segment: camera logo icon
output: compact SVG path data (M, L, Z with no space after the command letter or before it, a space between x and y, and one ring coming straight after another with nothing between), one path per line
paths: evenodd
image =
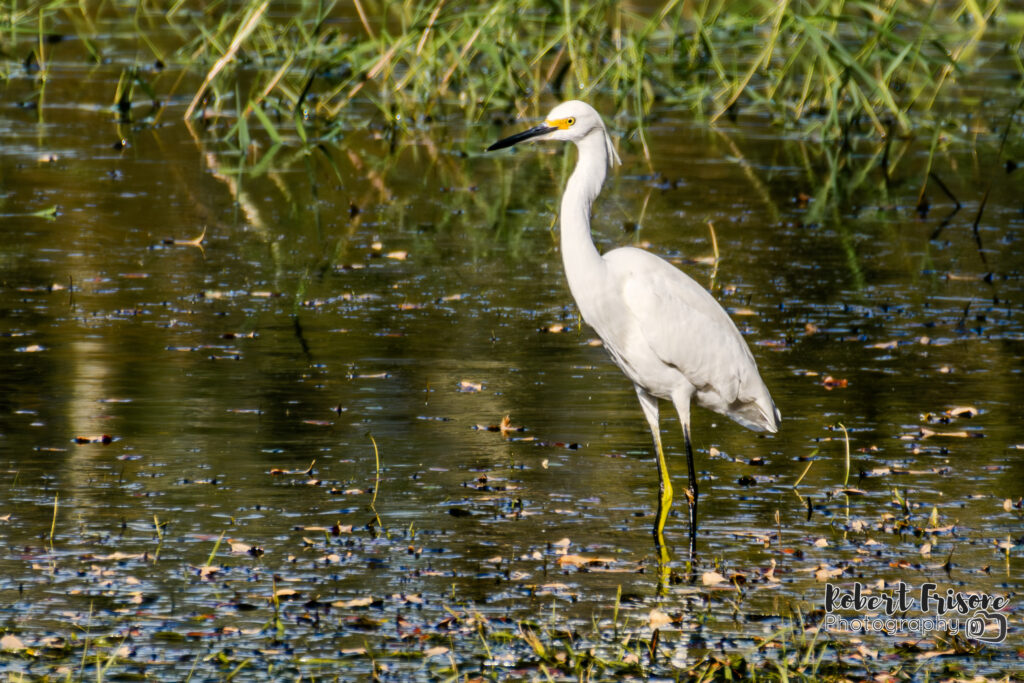
M967 637L987 644L995 644L1002 643L1006 638L1008 627L1008 620L1005 614L997 612L978 611L964 623Z

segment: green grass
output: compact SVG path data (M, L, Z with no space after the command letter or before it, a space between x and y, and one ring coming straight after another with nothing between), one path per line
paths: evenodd
M746 2L668 0L643 16L614 0L500 0L486 4L422 0L399 2L295 2L284 11L266 0L251 0L236 7L219 4L199 12L178 1L168 9L150 2L131 7L139 51L184 71L169 90L158 92L128 67L114 98L122 107L137 87L154 100L187 94L186 119L215 115L249 119L277 141L290 121L300 139L310 127L349 126L351 104L372 102L395 130L408 131L426 119L456 112L475 121L496 112L541 114L542 100L577 98L601 100L626 117L646 151L643 122L656 101L688 107L712 123L747 114L767 116L779 126L824 139L911 134L921 128L935 128L948 101L957 99L961 84L997 59L1016 79L1012 87L1021 94L1024 15L998 0L938 3L897 0L881 3L852 0L753 0ZM7 59L0 74L10 76L17 61L34 61L44 81L53 50L44 37L59 20L74 27L95 62L104 49L88 31L117 7L54 1L31 11L12 2L0 9L0 50Z

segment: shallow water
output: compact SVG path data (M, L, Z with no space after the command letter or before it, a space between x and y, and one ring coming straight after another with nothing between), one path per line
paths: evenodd
M678 496L666 535L674 550L672 582L661 589L650 532L658 485L648 434L630 385L580 324L563 278L555 229L557 198L574 154L541 145L492 155L480 150L511 128L449 116L390 141L376 110L365 110L366 127L306 150L297 142L239 153L221 140L223 125L204 131L180 122L186 98L173 99L159 121L120 122L107 106L121 70L116 64L80 72L71 63L51 75L42 109L35 107L31 73L3 83L0 262L0 465L0 586L5 630L40 649L74 633L127 646L125 668L176 681L197 665L205 678L227 673L246 656L272 663L252 675L364 673L374 664L357 649L375 650L393 673L424 674L449 665L448 655L422 658L423 647L444 642L460 670L516 675L525 655L513 648L480 663L457 645L476 639L474 619L511 634L522 619L587 627L611 616L620 589L629 626L642 636L654 605L679 619L661 636L674 666L686 666L708 650L738 651L782 625L791 612L823 609L822 567L846 569L833 583L904 581L1009 595L1010 640L980 657L947 657L942 665L969 672L1016 671L1021 625L1022 321L1020 173L1005 173L996 142L954 136L933 167L964 207L932 238L954 204L932 184L928 215L915 211L929 141L895 141L899 161L887 183L876 144L861 142L838 175L839 200L824 192L835 152L786 135L755 118L711 129L685 111L660 108L648 129L653 157L649 166L635 140L619 140L623 159L595 210L595 236L602 249L638 243L678 264L713 291L745 334L784 420L778 436L757 435L699 409L693 425L701 491L699 572L740 573L752 581L742 595L686 582L685 468L679 423L664 405L663 429ZM850 432L852 496L842 495L845 448L840 423ZM274 588L298 591L280 604L283 632L272 626ZM3 657L5 671L42 669L31 657ZM559 561L566 552L603 559L583 569ZM975 417L928 419L958 405L976 408ZM722 260L713 272L707 221L713 223ZM976 241L971 226L987 190L987 201ZM507 414L518 431L491 431ZM868 638L875 648L904 639ZM773 560L778 583L762 578Z

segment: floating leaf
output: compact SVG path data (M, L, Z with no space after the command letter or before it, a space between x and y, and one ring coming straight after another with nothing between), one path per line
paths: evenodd
M190 239L163 239L164 244L176 246L193 246L202 249L202 245L206 235L206 227L204 226L201 233L198 237Z
M705 586L713 586L727 581L726 577L720 573L715 571L709 571L703 573L701 577L702 584Z
M35 353L40 352L45 350L44 346L37 344L32 344L30 345L16 348L15 351L21 353Z
M268 473L275 476L282 475L307 475L311 474L316 461L315 458L308 467L302 470L287 470L279 468L272 468Z
M577 567L595 564L605 564L615 562L615 558L609 557L587 557L571 554L568 554L559 556L557 562L559 566L572 566Z
M199 574L200 578L208 580L212 579L214 575L221 571L220 567L209 565L199 568Z
M77 444L85 444L98 443L106 445L111 443L114 439L110 435L102 434L103 435L87 436L77 436L72 440Z
M332 607L344 608L365 607L372 605L375 600L369 596L356 598L346 601L339 601L331 603Z
M970 406L954 406L946 410L947 414L952 417L958 417L973 418L980 414L980 412L976 407Z
M132 559L142 559L147 556L143 553L125 553L117 551L108 555L93 556L93 559L99 561L105 561L109 560L114 561L120 561Z
M6 634L0 638L0 650L9 651L18 651L26 649L24 642L17 636L12 634Z
M525 428L521 426L516 426L511 424L511 420L509 415L505 415L499 424L495 425L488 425L478 424L473 427L477 430L496 432L501 432L504 437L508 438L509 434L516 432L524 432Z
M845 570L842 568L823 566L815 569L815 578L819 581L826 581L839 576L843 574Z
M984 436L982 433L962 431L940 432L925 427L921 427L918 432L901 435L901 440L910 440L934 438L980 438Z
M651 630L661 628L672 623L672 620L670 616L658 608L653 608L648 615L648 625Z
M466 393L482 392L483 387L482 383L465 380L461 380L458 386L458 391Z

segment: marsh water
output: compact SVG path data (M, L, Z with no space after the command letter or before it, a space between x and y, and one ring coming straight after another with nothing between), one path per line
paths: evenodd
M1021 638L1022 352L1024 341L1021 172L1012 172L998 139L1007 121L998 79L985 85L999 106L959 112L931 167L962 207L930 181L927 212L917 211L930 140L854 140L845 152L749 116L711 126L682 107L657 106L648 124L649 163L637 139L617 134L630 123L611 121L624 164L612 173L593 214L600 249L636 243L672 261L713 291L744 333L784 419L779 435L757 435L713 414L696 409L693 427L701 494L698 580L687 580L685 499L679 495L665 535L674 549L669 581L658 571L651 533L658 481L648 433L631 387L579 320L561 271L556 204L575 151L541 144L485 155L487 144L526 125L499 112L469 121L458 112L396 126L370 104L353 103L363 122L316 144L255 142L241 151L225 140L230 121L182 122L188 95L172 95L156 119L144 102L126 113L109 107L123 65L81 66L72 46L54 51L44 94L30 71L14 72L0 87L0 541L1 628L40 651L78 639L101 639L133 669L164 680L225 675L246 658L264 661L251 677L369 671L383 660L393 674L430 675L435 666L517 677L525 654L512 648L478 659L460 654L458 640L476 641L477 622L512 633L522 621L579 629L617 617L646 638L653 607L672 616L660 644L679 668L709 652L746 650L798 614L821 613L826 583L931 582L1010 597L1008 640L980 657L954 653L916 664L967 673L1017 670ZM667 405L662 426L677 492L686 486L680 425ZM860 634L874 648L912 641L924 651L946 649L930 634L889 638ZM7 672L42 670L44 662L20 653L0 659ZM705 587L699 577L712 570L750 585ZM885 666L865 656L866 671Z

